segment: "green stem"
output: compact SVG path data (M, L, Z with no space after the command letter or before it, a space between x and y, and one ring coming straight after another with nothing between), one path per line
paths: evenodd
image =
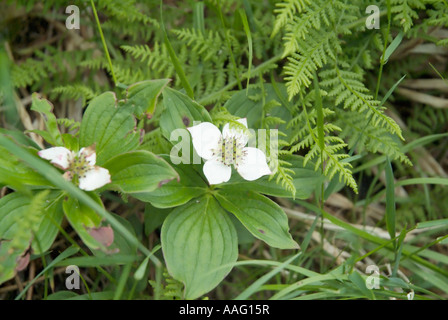
M90 0L93 11L97 25L100 35L105 52L106 56L110 69L113 80L115 85L118 83L116 77L114 73L111 59L109 53L104 36L102 30L98 16L93 0Z
M241 80L247 79L249 77L253 77L257 75L260 70L262 70L268 66L268 65L273 64L282 59L282 54L279 54L260 64L250 72L252 73L250 75L247 71L242 75L241 76ZM237 85L237 80L233 80L235 81L230 82L225 86L218 91L207 96L206 97L199 100L198 103L202 105L210 101L212 101L219 98L222 94L230 90Z
M231 45L224 19L221 8L220 3L219 2L217 6L216 7L222 26L224 30L226 43L227 47L228 48L231 61L233 67L239 90L242 90L241 80L238 71L237 65L233 54Z
M385 55L387 47L387 38L390 32L391 22L391 18L390 1L387 1L387 6L388 6L387 10L388 24L386 34L384 41L383 53L382 54L380 61L380 67L377 82L374 100L377 100L378 95L379 91L380 85L383 69L383 67L385 63Z
M192 99L194 99L194 92L186 76L183 68L172 46L167 34L164 23L163 18L163 0L160 3L160 13L161 27L164 39L164 42L167 49L172 63L181 82L183 87L185 90L187 95Z

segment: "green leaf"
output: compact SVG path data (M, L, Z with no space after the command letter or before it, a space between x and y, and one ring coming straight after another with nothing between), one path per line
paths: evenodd
M246 244L252 244L257 240L247 229L234 215L230 215L229 217L233 223L237 233L238 243L239 245Z
M89 247L93 249L100 249L101 244L89 234L88 229L93 228L99 227L102 219L95 211L88 206L74 198L70 197L63 200L63 209L68 221L78 234L84 243ZM91 193L89 195L94 201L102 206L102 202L98 195Z
M122 235L116 227L112 226L112 228L114 231L114 241L112 245L107 249L112 250L116 247L120 253L125 254L134 255L134 259L137 259L137 244L131 241ZM122 217L117 214L112 214L116 220L125 228L129 231L129 233L136 237L136 233L131 223L126 218Z
M78 294L72 291L59 291L49 295L46 300L67 300L78 296Z
M390 44L386 49L384 57L379 58L384 62L381 63L385 64L387 63L389 58L392 54L397 48L400 44L403 38L404 33L402 32L404 31L400 31L399 33Z
M97 256L80 256L66 259L58 263L56 267L75 265L79 267L101 267L119 265L123 265L131 262L137 261L138 257L135 253L131 254L126 254L116 253L118 254L109 255L103 254L105 255L99 257Z
M180 164L173 166L179 175L179 180L173 180L150 192L134 194L132 196L142 201L149 202L155 207L160 208L166 208L175 207L186 203L193 198L198 197L206 192L208 187L205 182L190 165Z
M389 158L387 158L386 163L385 171L386 177L386 213L385 211L386 217L386 226L391 239L395 238L396 229L395 226L395 219L396 221L395 214L396 209L395 206L395 185L393 171L391 163Z
M133 108L129 106L118 106L115 94L111 92L106 92L95 98L91 101L84 114L80 129L80 147L87 147L96 144L97 164L100 166L109 159L116 155L135 149L138 145L139 141L139 135L135 128L136 126L136 121L133 115Z
M303 157L295 155L287 155L281 159L291 163L291 169L294 173L292 176L294 185L296 189L295 199L308 199L314 191L318 185L321 185L322 175L314 170L314 164L308 163L304 168L303 163ZM242 191L255 191L266 195L278 197L291 198L294 196L287 190L274 180L267 176L262 177L254 181L248 181L241 178L238 174L234 174L229 182L221 185L222 187L229 186L234 186L238 188Z
M149 261L149 257L148 257L144 259L144 260L137 269L134 274L134 279L138 281L142 280L147 270L147 268Z
M78 138L68 133L64 133L66 134L62 134L62 139L63 137L65 147L70 150L76 150L80 149L79 146L79 142Z
M194 299L208 292L217 286L230 271L238 255L236 231L228 215L211 196L205 196L197 200L194 200L185 205L174 209L166 219L162 227L161 238L163 252L169 273L173 278L185 284L185 299Z
M193 121L208 122L212 121L206 109L187 96L171 88L166 88L163 92L163 101L164 109L160 118L160 126L162 133L166 139L170 140L171 132L176 129L189 127L193 125Z
M8 149L0 146L0 183L7 185L14 189L22 188L22 185L29 186L49 186L51 185L48 180L47 180L38 173L27 166L20 160L15 156L10 153ZM37 154L37 151L30 149L26 149L26 152L31 153Z
M30 203L30 198L16 192L9 194L0 199L0 284L14 277L17 260L23 253L26 249L31 238L31 234L24 232L24 230L19 230L17 221L24 216ZM12 240L15 236L16 241L16 245L13 245ZM17 240L21 240L18 243Z
M133 193L150 192L175 179L179 179L177 172L162 158L148 151L141 150L137 151L133 151L121 154L111 159L103 166L109 170L112 182L111 186L116 188L120 191L126 193Z
M216 196L220 204L227 210L234 214L247 229L257 238L264 241L270 246L282 249L299 249L299 245L293 240L289 232L288 220L286 215L280 207L274 202L266 197L251 191L246 191L242 192L238 187L229 187L231 186L219 190Z
M9 239L13 236L15 232L14 228L15 220L23 214L30 202L30 198L26 196L16 192L5 196L0 199L0 239Z
M165 219L171 211L171 209L163 209L155 207L148 203L145 207L144 216L144 231L146 236L147 236L161 226Z
M38 112L42 115L47 129L48 135L43 136L46 141L51 144L55 146L62 146L63 144L61 134L58 127L56 118L52 111L54 106L47 100L40 97L37 93L32 93L32 103L31 110Z
M36 148L34 149L40 149L39 145L35 143L32 139L25 135L22 131L14 130L9 130L2 128L0 128L0 134L2 134L10 137L18 143L19 143L24 146Z
M448 226L448 218L446 219L441 219L433 220L429 221L419 222L416 227L417 229L428 228L432 228Z
M55 140L53 136L47 131L41 130L37 130L38 129L34 130L28 130L24 132L29 133L33 133L39 135L47 142L53 145L59 145Z
M152 117L155 111L157 100L159 96L168 83L169 83L170 79L160 79L156 80L147 80L143 81L130 85L127 89L127 96L125 104L130 106L134 108L134 114L140 118L146 114L148 118Z
M357 271L353 271L348 277L349 279L360 292L367 298L373 300L375 300L374 290L371 290L366 287L366 281Z
M63 300L110 300L114 299L115 291L102 291L100 292L94 292L81 295L77 295L72 297L67 297Z
M36 233L36 237L32 243L33 253L38 254L42 253L48 250L51 246L56 238L59 231L58 225L60 225L62 221L64 214L62 207L62 201L61 192L52 192L46 200L46 204L42 218Z
M272 101L284 102L287 98L285 86L282 84L276 84L276 88L271 84L263 84L263 90L259 88L249 88L248 92L244 90L237 91L225 104L224 107L233 115L243 118L247 118L248 128L256 129L261 128L261 120L263 113L263 100L267 102ZM291 120L291 115L286 106L284 107L273 108L267 117L279 117L287 123ZM291 132L286 128L286 124L278 124L278 130L285 133ZM262 99L263 91L266 96Z
M0 199L0 284L14 276L18 260L29 247L31 241L37 230L41 220L45 201L48 195L48 191L44 191L35 195L34 197L16 192L8 194Z

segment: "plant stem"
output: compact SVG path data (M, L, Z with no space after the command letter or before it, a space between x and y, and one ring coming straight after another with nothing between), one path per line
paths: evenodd
M110 69L111 74L115 85L118 83L114 72L113 69L112 63L107 46L105 40L100 23L96 9L93 0L90 0L90 1L93 11L97 25L100 35L105 52L106 56Z
M260 64L255 68L252 70L250 74L246 72L241 75L241 80L247 79L249 77L253 77L257 75L259 71L271 64L275 63L280 60L282 59L282 54L279 54ZM227 91L228 91L237 85L238 81L234 80L234 81L230 82L220 90L215 93L213 93L197 101L200 104L204 104L210 101L212 101L218 97L218 100L221 95Z

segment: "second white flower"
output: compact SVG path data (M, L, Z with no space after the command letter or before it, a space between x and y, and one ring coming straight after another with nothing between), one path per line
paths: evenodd
M192 137L193 146L200 157L206 160L203 168L203 172L210 184L218 184L229 181L232 169L232 165L245 180L252 181L264 176L272 173L267 163L265 154L259 149L252 147L245 147L249 140L249 136L245 131L231 128L228 122L224 127L222 133L216 126L209 122L205 122L189 128L188 129ZM247 121L244 117L243 119L236 120L247 128Z

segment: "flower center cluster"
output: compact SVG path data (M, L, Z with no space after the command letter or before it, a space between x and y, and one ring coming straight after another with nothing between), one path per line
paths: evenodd
M85 174L91 166L89 162L87 161L85 153L81 153L76 156L75 155L70 163L69 171L70 170L72 174L75 174L79 176L77 177L85 177Z
M236 168L243 161L246 155L244 148L244 143L242 143L238 137L234 136L223 138L221 137L218 143L218 149L214 150L213 155L217 157L219 161L228 166L233 164Z

